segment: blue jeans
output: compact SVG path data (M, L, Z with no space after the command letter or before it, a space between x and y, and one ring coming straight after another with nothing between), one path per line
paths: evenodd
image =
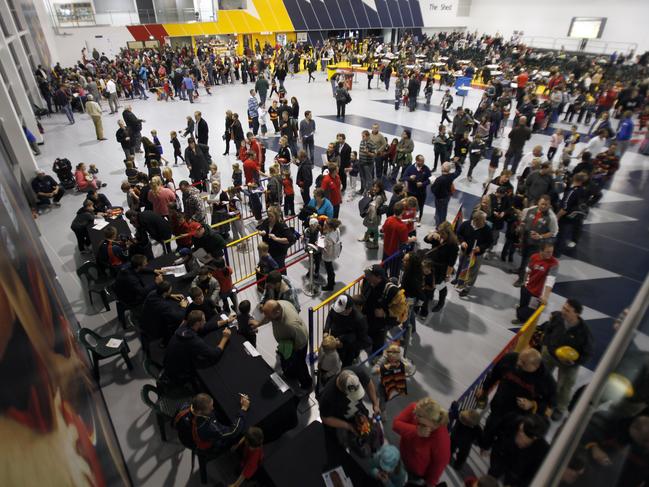
M143 79L142 81L141 79L142 88L141 93L143 94L143 98L146 99L148 99L146 92L148 89L148 81L147 79Z
M508 151L505 155L504 168L502 169L507 169L511 163L511 171L515 174L523 155L521 151L512 152Z
M72 110L70 103L68 103L62 107L63 110L67 117L71 124L75 122Z
M449 201L450 201L450 198L435 198L435 210L436 208L435 219L436 225L440 225L442 222L446 221Z

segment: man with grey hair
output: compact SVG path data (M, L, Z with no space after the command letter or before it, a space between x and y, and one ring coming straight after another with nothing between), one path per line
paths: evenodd
M278 343L277 351L282 369L286 378L295 379L299 382L302 392L309 392L312 386L312 380L307 366L306 359L308 344L308 332L305 324L292 303L288 301L270 299L260 307L264 317L258 326L271 322L273 335Z
M452 282L458 286L460 296L467 296L477 279L485 252L492 246L492 232L486 224L486 213L480 210L475 210L472 215L471 220L464 221L460 226L457 233L458 240L460 244L461 253L456 279Z
M436 226L446 221L449 202L453 192L453 181L460 176L462 167L457 158L454 158L455 170L453 174L450 173L452 167L450 162L443 163L441 167L442 174L436 178L431 186L431 191L435 198L435 222Z
M102 114L102 110L100 106L94 99L93 95L88 94L86 100L86 106L85 104L86 111L91 118L94 125L97 140L101 141L106 140L103 133Z

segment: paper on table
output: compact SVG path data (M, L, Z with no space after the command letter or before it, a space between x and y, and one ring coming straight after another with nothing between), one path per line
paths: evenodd
M346 487L354 487L351 480L345 473L341 465L335 468L322 474L323 479L326 487L337 487L341 486Z
M283 393L289 390L289 387L283 379L275 372L274 372L270 377L275 384L282 393ZM244 345L245 347L245 345L246 341Z
M95 219L93 229L98 230L100 230L107 226L109 224L107 221L99 219Z
M175 276L176 277L180 277L186 274L185 266L183 265L177 265L173 266L163 267L160 269L163 274L171 274Z
M107 347L112 348L119 348L121 345L123 341L122 339L111 338L106 344Z
M244 348L249 355L253 357L256 357L260 355L260 354L257 350L249 341L245 341L243 344Z

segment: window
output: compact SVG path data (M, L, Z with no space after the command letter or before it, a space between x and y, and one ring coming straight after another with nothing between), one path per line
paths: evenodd
M568 37L584 39L595 39L601 37L606 23L606 18L577 17L573 17L569 28Z
M8 5L15 23L17 31L22 31L23 27L21 21L20 22L20 17L14 3L14 0L7 0Z

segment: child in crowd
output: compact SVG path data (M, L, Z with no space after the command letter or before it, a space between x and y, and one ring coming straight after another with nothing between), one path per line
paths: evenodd
M216 181L217 181L220 186L221 180L221 176L217 166L214 162L209 165L209 174L208 178L211 184L212 183Z
M236 162L232 164L232 183L238 192L243 185L243 173L240 164Z
M352 151L350 155L349 172L349 177L348 186L350 195L348 200L350 201L353 199L356 192L356 184L359 178L359 173L360 169L359 164L358 155L357 151Z
M331 335L326 335L323 339L318 352L318 380L317 391L319 393L329 380L337 375L341 371L342 365L337 349L340 345L340 341Z
M399 140L397 138L393 138L391 143L388 148L387 155L387 161L389 165L389 174L392 174L394 171L394 167L396 163L397 149L398 144Z
M256 348L257 329L259 322L251 317L250 313L251 309L251 304L249 300L244 300L239 303L237 316L238 332L242 336Z
M423 288L422 287L424 298L418 310L418 314L423 318L428 317L429 308L429 304L432 300L434 296L435 286L435 280L432 261L428 259L422 260Z
M230 308L228 300L232 302L232 309L236 310L237 306L237 299L232 279L233 271L232 267L228 266L223 258L219 258L215 263L216 268L212 271L212 275L217 281L219 285L219 296L222 302L225 313L230 313Z
M575 145L579 142L580 136L577 125L571 125L571 130L567 137L565 137L565 144L566 146Z
M151 179L156 176L162 178L161 170L159 166L159 162L156 160L151 160L149 165L148 172L149 179Z
M243 485L248 485L250 480L254 481L254 478L263 460L263 451L264 435L262 430L257 427L249 427L240 441L233 447L233 451L240 450L241 458L241 472L235 482L229 485L229 487L239 487Z
M282 181L284 196L284 216L290 216L288 215L295 216L294 197L295 196L293 182L290 171L282 171Z
M185 161L181 152L181 145L178 140L176 131L170 131L170 143L172 144L174 151L174 165L176 165L179 157L184 164Z
M228 209L229 217L232 218L238 215L240 219L231 222L232 236L234 240L239 240L245 236L245 230L243 221L241 200L240 200L238 192L234 186L232 186L227 189L227 193L229 198L228 205ZM243 242L237 246L237 251L247 251L247 243Z
M283 185L278 164L273 164L269 169L269 178L267 182L266 197L266 207L275 206L280 206L282 203Z
M174 100L173 91L171 84L168 78L165 78L164 81L163 85L163 89L165 97L165 101L168 101L169 99Z
M552 161L555 154L560 146L564 140L564 132L562 128L557 128L553 135L551 137L550 146L548 150L547 157L549 161Z
M258 245L258 250L259 258L256 269L256 280L259 281L268 275L271 271L279 268L279 266L272 256L269 255L269 246L264 242L260 242ZM261 282L258 282L257 287L258 292L263 293L265 290L265 281Z
M386 212L386 216L394 216L394 207L398 202L403 200L406 196L405 187L403 183L399 182L393 185L392 191L392 195L387 208Z
M472 444L480 444L482 436L482 429L480 425L480 413L474 409L461 411L457 420L451 431L451 464L455 470L460 470L468 457Z
M320 224L317 218L313 217L309 219L309 226L304 231L304 236L303 236L305 248L309 245L315 246L318 250L315 250L313 256L314 281L319 278L319 272L322 254L317 244L321 234L321 229ZM308 271L306 276L308 279L310 275Z
M125 174L127 178L128 182L131 186L135 186L138 182L138 170L134 166L134 162L129 158L133 156L129 156L125 163L126 167Z
M261 197L264 192L264 188L254 183L249 183L247 192L249 207L258 225L262 223L262 204Z
M383 486L390 487L404 487L408 481L408 474L404 465L400 457L400 452L397 447L386 443L375 453L370 461L370 472L372 476L380 481Z
M267 121L268 111L265 107L265 104L260 104L258 108L258 119L260 126L261 138L266 140L267 128Z
M99 172L95 164L89 164L88 169L88 173L94 177L96 178L96 176Z
M157 130L153 129L154 130L151 130L152 141L155 147L161 161L164 161L165 165L168 165L168 160L167 160L162 156L163 152L163 148L161 143L157 135Z
M416 370L414 365L402 356L402 349L398 343L392 342L385 350L383 354L377 361L373 369L373 373L379 375L380 399L383 404L393 398L400 395L407 395L407 378L413 376Z
M503 153L500 148L493 148L489 163L488 170L488 176L487 180L483 184L483 188L487 189L489 185L494 178L495 173L499 166L499 162L501 157Z
M562 153L560 162L564 167L568 167L570 164L574 153L575 145L573 144L569 145L566 145L563 150Z
M416 223L419 207L418 203L417 198L413 196L408 196L410 197L405 198L405 203L401 218L402 221L407 224L408 230L408 236L412 237L416 235L415 221Z

